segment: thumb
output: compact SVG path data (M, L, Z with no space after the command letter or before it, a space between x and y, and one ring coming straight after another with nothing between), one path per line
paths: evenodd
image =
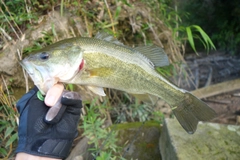
M56 84L51 88L49 89L47 93L44 101L47 106L51 107L55 105L62 95L64 88L63 84L62 83L58 83Z
M57 123L60 119L66 108L66 106L62 106L61 101L61 99L63 92L64 87L63 84L59 83L57 84L56 84L51 88L49 89L47 93L44 101L47 106L51 107L48 111L46 115L45 116L45 122L52 124Z

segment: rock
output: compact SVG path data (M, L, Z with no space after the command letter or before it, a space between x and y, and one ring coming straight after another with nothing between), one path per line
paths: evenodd
M67 158L66 160L88 160L93 159L93 158L90 152L89 151L89 147L90 149L92 145L89 145L88 143L88 139L85 137L81 139L73 149L70 154Z
M43 22L38 25L39 26L32 27L32 29L28 29L25 33L20 39L14 40L11 41L4 45L3 50L0 50L0 75L1 77L2 75L5 80L7 86L10 85L20 87L25 87L25 80L23 74L22 68L18 62L20 58L18 54L22 54L24 48L33 45L34 41L40 38L44 37L44 36L43 32L47 33L52 31L52 27L53 25L55 30L58 34L58 37L63 38L65 38L70 37L67 28L69 27L68 18L67 16L63 17L61 16L59 12L55 11L51 11L53 12L49 12L48 16L43 16ZM0 85L3 85L1 79L0 81Z
M0 75L2 80L2 76L5 80L5 82L7 86L10 84L14 83L15 84L24 84L25 81L24 80L22 68L18 62L18 52L20 52L21 51L23 46L27 46L25 45L28 44L28 40L22 41L16 41L18 42L13 41L7 44L5 48L3 48L5 49L0 51ZM1 79L0 81L0 85L4 85L1 83L3 83Z
M122 154L122 156L126 159L151 160L157 160L161 159L160 152L159 154L158 140L160 136L160 127L159 123L155 122L145 122L144 126L143 123L139 122L133 122L135 123L131 123L121 124L117 125L117 130L119 130L118 136L119 141L118 139L119 146L123 146L124 148Z
M240 155L240 126L232 125L228 125L213 123L200 123L196 132L192 135L188 134L180 125L176 119L165 119L164 125L162 131L159 143L161 155L163 160L187 160L192 159L196 160L209 159L229 159L233 160L235 159L239 159Z

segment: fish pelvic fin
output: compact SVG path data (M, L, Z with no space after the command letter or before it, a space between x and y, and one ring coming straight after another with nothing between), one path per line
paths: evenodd
M103 88L102 87L92 86L88 86L86 87L94 93L100 96L106 96L106 95Z
M199 121L208 121L216 117L216 112L205 103L194 96L191 93L187 92L185 94L185 99L179 103L175 105L172 105L172 109L174 114L181 125L189 134L193 134L196 131L197 127Z

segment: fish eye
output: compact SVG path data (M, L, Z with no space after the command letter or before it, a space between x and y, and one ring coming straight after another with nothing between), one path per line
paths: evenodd
M49 54L47 52L43 52L40 54L40 58L43 60L47 60L49 58Z

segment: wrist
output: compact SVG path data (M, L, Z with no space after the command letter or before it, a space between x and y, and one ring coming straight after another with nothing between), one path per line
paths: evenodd
M60 159L46 157L37 156L28 154L26 153L21 152L16 155L16 159L14 160L62 160Z

